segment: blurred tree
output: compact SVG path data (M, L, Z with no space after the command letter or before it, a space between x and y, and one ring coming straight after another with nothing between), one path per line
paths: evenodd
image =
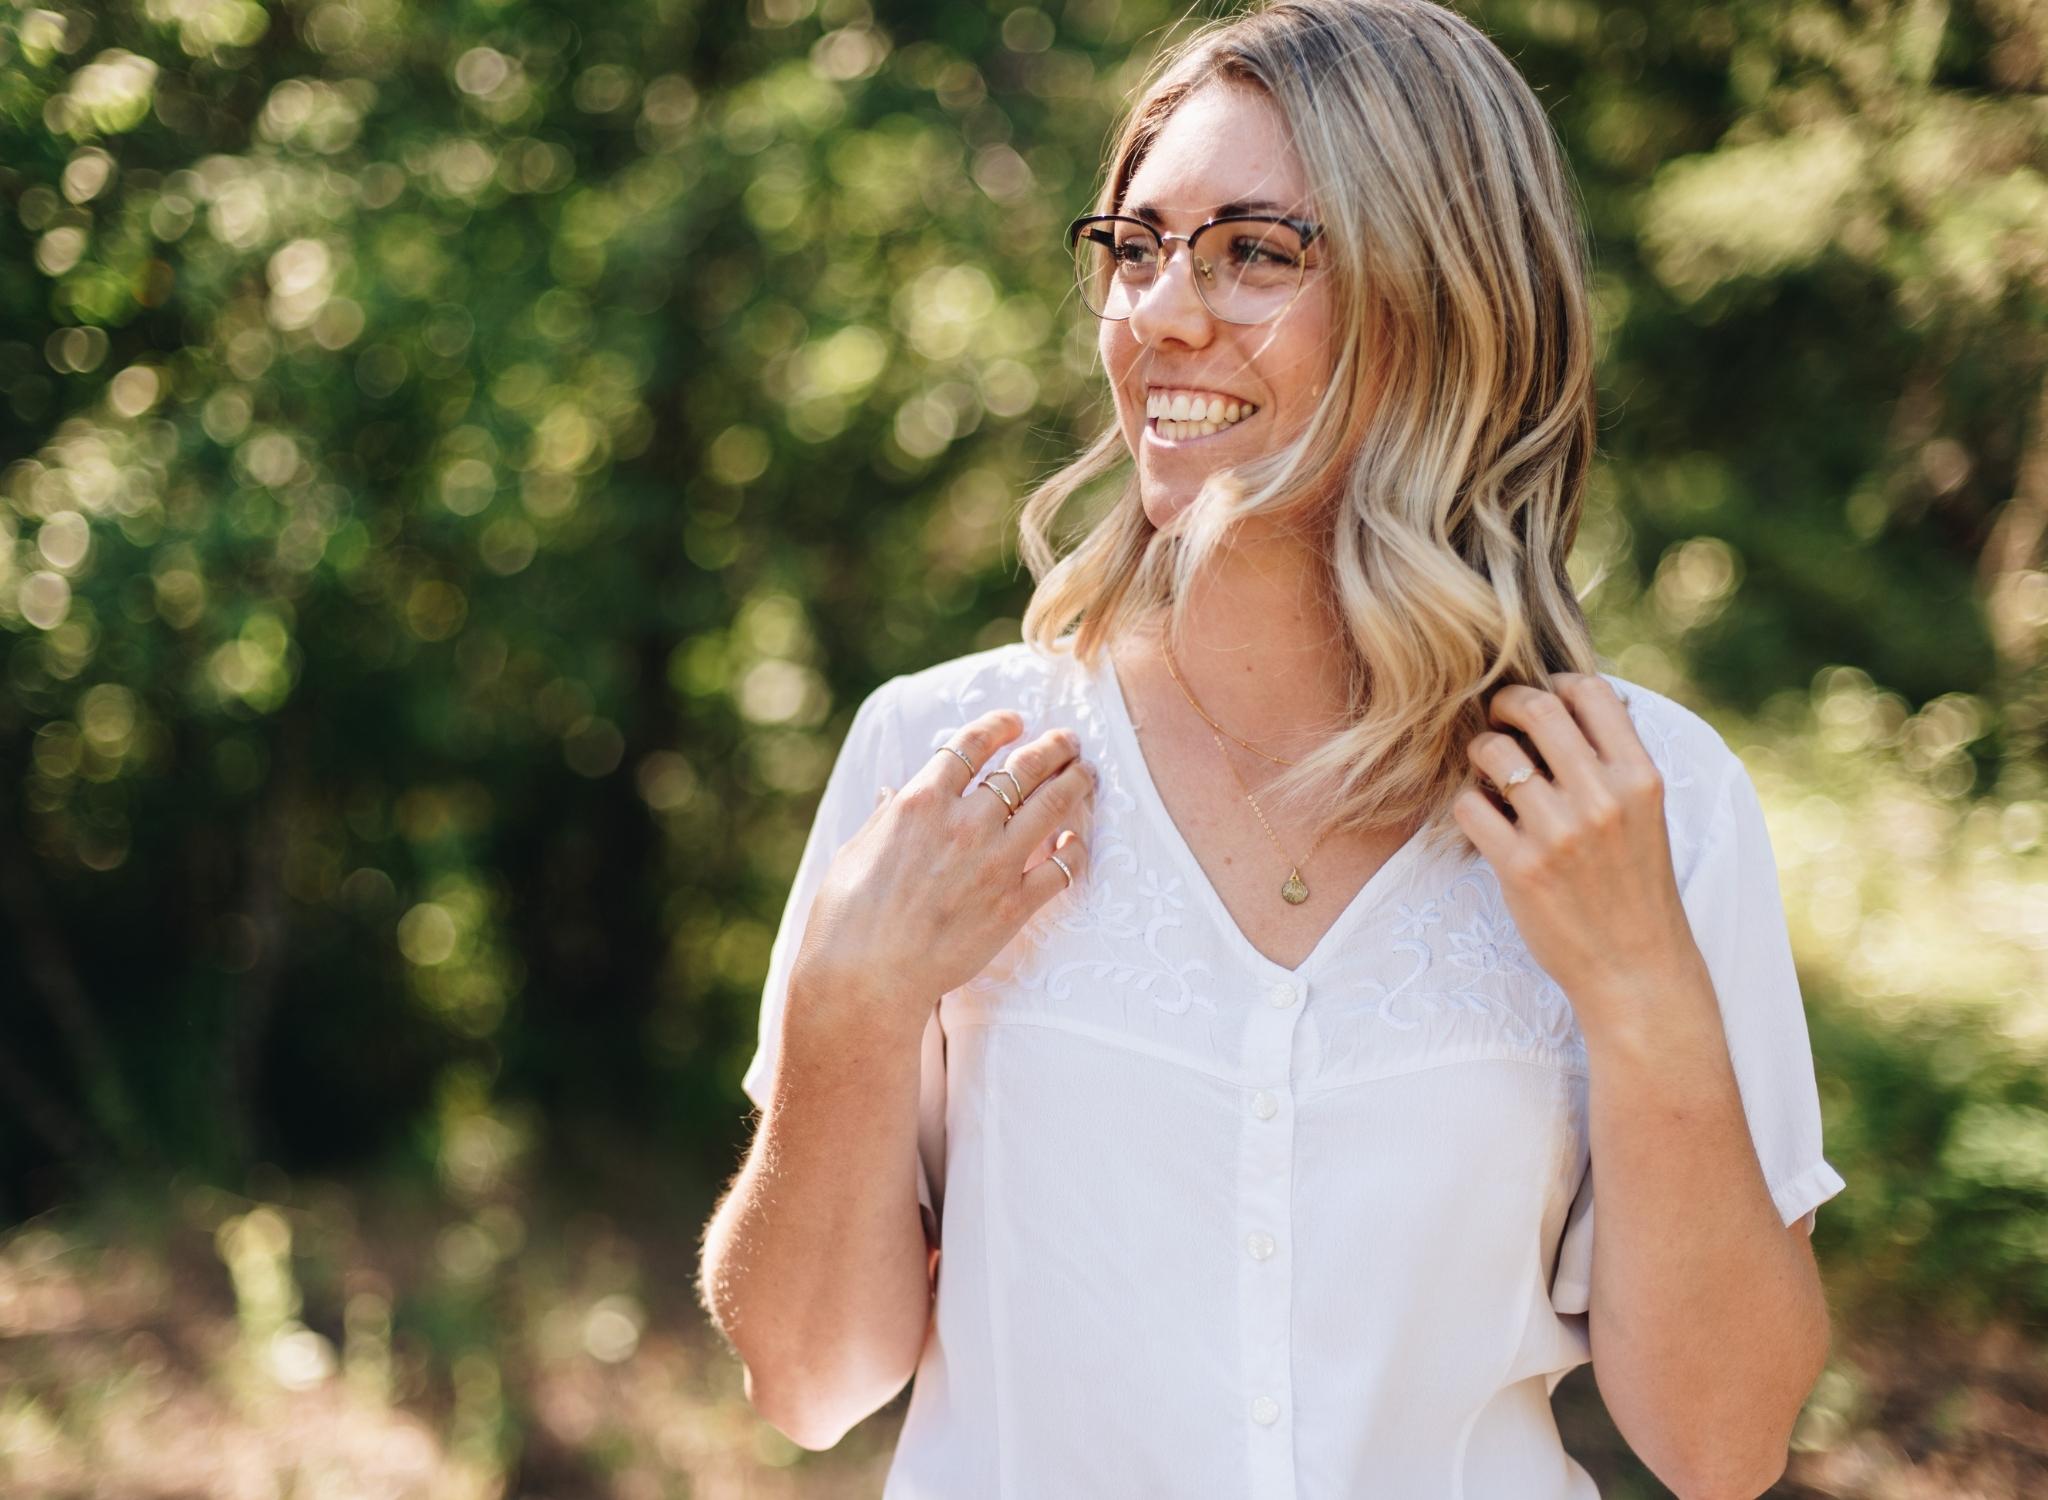
M1088 205L1115 113L1174 12L1159 0L871 8L861 0L402 6L383 0L132 0L0 12L0 1028L0 1209L48 1198L65 1172L173 1161L228 1175L255 1156L313 1167L423 1149L449 1069L535 1107L571 1153L585 1124L723 1156L773 922L848 707L879 677L1013 635L1025 593L1006 540L1014 503L1100 414L1091 325L1070 296L1059 231ZM1607 443L1581 544L1601 628L1628 670L1744 706L1846 660L1913 699L1954 691L1982 710L1961 732L2021 790L2040 787L2048 486L2041 360L2048 258L2040 112L2048 16L2022 3L1631 5L1502 0L1470 8L1548 100L1583 185L1598 253Z

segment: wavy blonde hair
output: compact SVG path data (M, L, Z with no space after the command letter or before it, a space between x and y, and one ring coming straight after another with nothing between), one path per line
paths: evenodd
M1566 567L1597 435L1587 244L1574 188L1542 104L1495 44L1459 14L1427 0L1278 0L1242 16L1205 22L1153 63L1108 154L1098 213L1119 212L1129 181L1177 104L1211 80L1257 89L1277 108L1312 186L1337 318L1331 380L1301 435L1282 450L1213 474L1194 503L1162 533L1145 514L1133 465L1117 502L1061 559L1046 532L1074 493L1130 464L1114 409L1083 454L1035 487L1020 510L1020 553L1037 583L1022 624L1025 641L1051 654L1072 627L1072 652L1091 665L1114 637L1162 617L1179 643L1190 582L1245 517L1260 516L1312 542L1317 596L1342 624L1351 703L1347 724L1273 782L1274 796L1331 809L1331 828L1365 830L1421 820L1425 844L1461 843L1449 805L1475 778L1463 747L1485 727L1488 693L1506 681L1548 686L1550 672L1603 670Z

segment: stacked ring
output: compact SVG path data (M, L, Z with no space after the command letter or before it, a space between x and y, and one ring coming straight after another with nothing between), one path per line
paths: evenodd
M1013 816L1023 797L1020 783L1013 772L1005 766L990 772L980 785L991 790L1004 802L1007 809L1005 823ZM1068 887L1072 886L1074 878L1070 867L1055 852L1047 857L1062 870ZM974 764L962 751L950 744L939 747L958 757L973 776L976 772ZM1008 776L1013 791L1007 792L992 782L996 775Z

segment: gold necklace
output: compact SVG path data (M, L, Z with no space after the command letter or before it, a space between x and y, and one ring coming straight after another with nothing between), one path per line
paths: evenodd
M1213 731L1227 736L1246 750L1276 764L1291 766L1298 763L1274 756L1231 734L1203 710L1188 691L1175 669L1170 646L1162 641L1169 672L1193 708L1209 725Z
M1162 641L1168 672L1196 712L1209 724L1218 749L1272 842L1285 859L1286 851L1275 834L1247 784L1230 759L1221 737L1226 733L1198 704L1178 673L1170 645ZM1306 856L1292 863L1289 877L1280 889L1280 896L1291 905L1298 905L1307 900L1310 892L1300 873L1300 865L1308 861ZM1249 750L1279 764L1291 766L1298 763L1269 755L1232 735L1232 739ZM1328 831L1327 827L1310 846L1310 856Z

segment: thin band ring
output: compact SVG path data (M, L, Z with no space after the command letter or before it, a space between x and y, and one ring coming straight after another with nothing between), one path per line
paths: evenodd
M1071 887L1073 880L1071 870L1066 863L1057 853L1047 855L1049 859L1060 867L1066 877L1067 886Z
M988 773L990 778L1000 774L1010 778L1013 794L1018 802L1022 801L1025 795L1017 778L1008 767L1000 767Z
M967 768L971 777L976 773L978 769L964 753L952 745L948 744L939 747L945 751L954 754Z
M1525 764L1500 783L1499 790L1505 800L1511 789L1534 776L1534 768Z
M1013 816L1018 805L1017 801L1013 800L1010 794L994 783L992 779L984 779L979 785L994 792L1005 804L1009 810L1009 814Z

